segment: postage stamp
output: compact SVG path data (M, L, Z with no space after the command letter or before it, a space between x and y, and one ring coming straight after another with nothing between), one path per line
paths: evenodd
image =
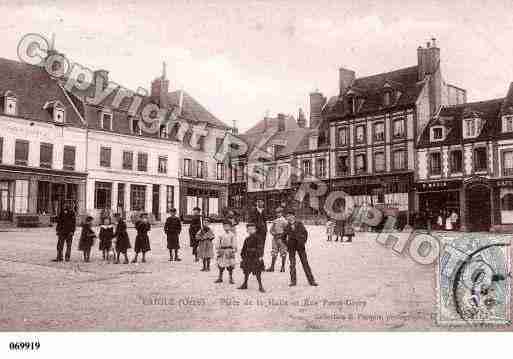
M451 238L441 238L443 250L436 264L437 296L437 324L441 326L482 326L507 325L511 323L511 248L509 239L502 237L498 239L491 236L484 237L476 234L467 234Z

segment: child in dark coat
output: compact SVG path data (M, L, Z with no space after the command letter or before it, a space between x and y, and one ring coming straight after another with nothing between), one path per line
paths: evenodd
M151 229L151 225L149 222L147 214L144 213L140 215L140 220L136 223L135 227L137 231L137 236L136 236L134 248L135 252L135 256L132 263L137 263L138 255L142 251L142 263L146 262L145 256L147 252L151 250L149 238L148 233Z
M82 230L79 243L79 250L83 252L84 261L89 263L90 259L91 246L93 246L96 235L92 229L93 216L87 216L82 226Z
M112 247L112 241L114 237L114 228L109 217L105 217L103 220L103 224L100 226L99 237L99 250L102 251L103 260L109 260L108 257Z
M127 227L126 223L119 213L114 216L117 223L115 231L116 243L116 249L117 257L116 264L119 264L120 254L124 254L125 259L124 264L128 264L129 262L127 254L127 250L131 247L129 237L127 231Z
M257 232L256 225L253 223L247 223L247 230L249 235L245 240L241 252L241 268L244 274L244 283L237 289L247 289L249 275L253 273L256 277L259 285L259 291L263 293L265 291L262 284L261 274L264 269L264 264L263 259L265 242Z
M182 261L178 256L178 251L180 247L179 242L179 236L182 228L180 220L176 215L177 210L173 207L170 211L170 215L167 219L164 226L164 231L167 236L167 247L169 251L170 258L169 261ZM174 259L173 256L173 250L174 252Z

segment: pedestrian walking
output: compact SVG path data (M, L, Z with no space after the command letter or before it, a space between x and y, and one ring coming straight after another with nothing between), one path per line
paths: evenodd
M64 245L66 245L65 260L68 261L70 260L72 242L74 233L76 229L76 219L75 212L66 206L65 206L62 211L57 218L56 233L58 238L57 243L57 254L56 258L51 261L58 262L63 261L63 253Z
M210 221L208 218L204 218L203 222L203 226L197 234L196 237L199 242L197 251L198 257L202 260L203 266L201 271L210 271L210 265L211 259L214 255L213 248L213 241L215 236L210 227Z
M283 208L279 207L276 210L277 217L274 220L271 225L270 232L272 236L271 264L267 271L268 272L274 272L275 266L276 261L279 254L281 258L281 267L280 272L285 272L285 265L287 254L287 248L284 242L285 233L284 232L286 227L288 223L283 214Z
M103 224L100 226L99 235L99 249L102 253L103 260L109 260L108 256L110 251L111 251L113 238L114 238L114 228L109 217L105 217L103 220Z
M305 245L308 238L308 233L302 222L296 220L295 212L289 210L287 217L288 224L285 230L286 236L286 241L289 253L290 271L290 286L296 286L297 282L296 267L296 252L299 257L308 281L311 286L316 286L318 285L315 280L308 262Z
M181 261L178 255L178 250L180 249L179 240L179 236L182 228L180 219L176 215L177 212L175 208L170 209L170 215L167 219L164 226L164 231L167 237L167 247L169 251L170 258L169 261ZM174 251L174 257L172 256Z
M83 252L83 256L84 262L90 262L90 258L91 248L93 246L96 235L92 228L93 217L87 216L82 226L81 230L82 228L79 244L79 250Z
M218 236L216 243L216 255L217 263L219 270L219 276L215 283L223 283L223 273L225 269L229 272L229 283L234 285L233 276L233 270L235 266L236 262L237 242L236 236L233 230L233 226L232 222L228 219L223 222L223 228L224 232Z
M328 218L326 223L326 227L327 241L332 241L335 233L335 222L333 219L329 218Z
M116 245L116 252L117 256L115 264L119 264L120 254L123 254L125 259L124 264L128 264L129 262L127 252L129 248L131 248L129 237L127 231L127 224L119 213L115 213L114 217L117 223L115 231Z
M241 268L244 274L244 282L238 289L244 290L248 288L249 275L253 273L256 277L259 285L259 291L263 293L265 291L263 287L261 274L264 269L263 254L264 256L264 242L261 236L257 232L257 227L255 223L247 223L247 230L249 235L245 240L241 252Z
M137 233L134 246L135 256L131 263L137 263L139 253L142 253L142 258L141 262L144 263L146 262L146 252L151 250L149 238L148 233L151 229L151 225L149 222L147 213L141 213L139 221L136 222L135 226Z
M196 235L202 227L201 210L198 206L193 209L193 214L189 228L190 245L192 249L192 253L195 258L196 263L199 260L197 251L199 242Z

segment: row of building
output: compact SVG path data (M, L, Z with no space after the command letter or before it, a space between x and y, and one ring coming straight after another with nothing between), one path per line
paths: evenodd
M130 217L146 211L157 221L162 220L173 207L186 217L197 205L209 216L220 216L229 207L244 213L258 199L264 199L269 210L283 204L296 207L302 217L322 218L324 201L330 192L341 190L350 195L356 206L373 206L404 219L402 224L425 225L456 211L459 217L458 228L462 230L491 230L504 231L513 229L513 84L503 98L471 103L466 102L466 90L445 82L441 72L440 50L434 40L417 49L417 65L364 77L357 77L354 71L342 68L338 72L339 93L327 98L317 90L310 94L309 120L300 109L297 117L281 114L265 118L242 134L215 117L184 91L170 91L164 65L162 75L151 82L151 94L138 96L140 103L155 104L164 117L173 116L189 125L189 129L180 129L181 124L163 125L152 134L140 129L140 111L133 111L133 98L122 98L114 91L97 102L92 91L109 83L107 70L94 71L93 85L85 90L66 86L66 77L52 76L45 68L0 58L0 221L13 222L28 216L37 217L40 224L50 222L65 204L74 207L78 213L98 218L107 212L121 212ZM215 155L227 133L244 142L249 150L219 163ZM308 195L299 201L295 196L305 181L323 185L328 191L320 196L320 207L311 209Z
M264 155L242 156L233 161L234 183L230 184L230 206L244 208L261 197L271 209L283 203L296 206L304 217L324 215L323 203L329 193L340 190L350 195L356 206L373 206L403 219L403 224L422 226L446 220L454 211L458 216L457 229L475 231L486 230L507 231L513 229L513 83L503 98L471 103L467 103L465 90L445 81L440 68L440 50L434 39L417 49L417 65L366 77L357 77L354 71L341 68L338 75L339 93L327 99L318 91L310 94L310 117L308 126L301 110L296 118L279 114L276 118L266 118L240 136L250 145L264 150ZM327 194L320 196L320 210L310 208L308 196L298 203L296 196L302 183L312 178L328 187ZM250 175L259 171L266 176Z

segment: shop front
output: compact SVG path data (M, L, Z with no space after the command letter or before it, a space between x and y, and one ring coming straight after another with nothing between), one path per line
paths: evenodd
M499 232L513 232L513 177L508 179L503 179L497 180L492 188L492 226L491 230Z
M188 220L193 213L193 208L198 207L202 210L203 215L216 219L220 219L223 213L223 209L228 205L228 187L229 186L217 183L204 181L205 182L196 181L185 179L179 179L180 205L180 215L184 220Z
M418 199L418 215L416 221L416 227L427 228L429 220L431 228L437 228L439 221L438 216L442 219L442 228L446 228L443 223L454 211L458 215L458 219L455 230L458 230L462 223L461 212L463 198L462 189L462 180L448 180L444 181L439 181L423 182L417 183L416 188Z
M38 168L29 168L22 166L0 165L0 221L20 222L20 217L30 217L39 225L48 225L55 220L55 216L66 206L73 209L79 215L85 210L85 186L87 174L69 171L60 171Z

